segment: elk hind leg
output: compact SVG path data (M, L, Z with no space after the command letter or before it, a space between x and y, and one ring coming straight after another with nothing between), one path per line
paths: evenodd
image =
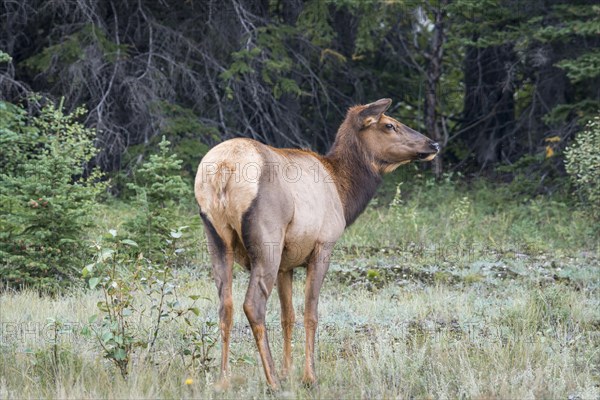
M282 239L281 238L274 240L269 240L263 239L263 243L268 245L251 255L251 273L250 280L243 307L251 327L261 359L267 381L270 387L278 390L279 384L272 357L268 341L268 337L265 323L266 319L266 304L276 280L281 259Z
M221 334L222 344L222 348L220 372L220 380L217 386L225 389L228 385L229 365L228 360L229 354L230 334L233 322L232 274L234 258L233 259L232 239L233 235L232 231L226 231L225 237L219 236L214 227L205 215L201 213L204 224L208 242L213 274L219 297L219 326Z

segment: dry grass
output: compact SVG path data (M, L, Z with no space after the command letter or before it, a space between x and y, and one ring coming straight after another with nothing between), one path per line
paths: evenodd
M595 398L599 396L600 320L597 290L575 289L562 284L551 285L541 288L528 281L507 281L498 286L485 283L446 285L424 285L416 281L400 286L390 284L371 290L358 283L345 287L336 282L340 267L335 265L322 294L317 354L318 388L304 389L300 383L303 349L301 326L295 334L294 355L296 370L277 397L330 398L434 397L443 398ZM240 308L248 277L239 270L235 280L236 321L237 335L232 348L233 387L225 393L215 392L212 385L217 376L216 368L205 372L185 370L177 355L179 351L177 336L177 325L167 325L154 361L144 360L140 354L133 361L129 380L125 383L113 367L99 356L99 350L93 342L79 334L78 330L94 312L98 294L81 292L53 300L32 293L4 294L1 298L3 328L0 364L0 398L147 398L168 397L201 398L262 397L267 393L261 366ZM195 293L215 300L215 290L206 272L191 278L181 276L186 283L179 290L180 297ZM53 361L52 326L46 325L47 317L74 323L72 332L59 333L57 366ZM278 305L274 295L269 304L272 344L277 359L281 356L278 322ZM294 296L299 322L302 314L302 276L298 273ZM216 319L215 301L207 301L200 306L207 311L201 318ZM194 379L191 385L184 384L187 378ZM219 349L215 348L212 354L217 358Z

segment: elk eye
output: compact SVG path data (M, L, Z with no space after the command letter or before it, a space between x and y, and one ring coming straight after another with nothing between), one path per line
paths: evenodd
M396 130L394 126L393 125L388 123L387 125L386 123L385 127L388 129L393 129L394 131Z

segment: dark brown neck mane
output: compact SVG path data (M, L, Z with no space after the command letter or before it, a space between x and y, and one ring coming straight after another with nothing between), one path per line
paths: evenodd
M335 183L342 202L347 226L351 225L364 210L374 195L382 180L380 173L374 167L374 160L364 151L357 135L359 128L351 109L347 117L338 130L333 146L323 159L330 172Z

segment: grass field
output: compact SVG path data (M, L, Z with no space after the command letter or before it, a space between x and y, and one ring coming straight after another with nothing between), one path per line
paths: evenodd
M277 398L534 398L596 399L600 397L600 265L597 228L584 214L551 197L511 202L501 189L477 188L465 190L448 183L408 189L388 206L383 195L339 241L320 299L320 317L316 355L318 386L304 389L300 381L304 356L302 322L304 270L298 269L293 280L297 323L293 351L295 369L281 391L271 395ZM201 313L193 323L204 327L202 364L187 365L181 351L189 345L182 336L185 326L179 320L162 326L155 352L150 355L139 349L132 355L128 380L124 380L114 366L103 357L96 339L81 334L102 295L99 291L77 289L54 299L31 291L6 291L0 297L0 398L262 398L269 395L255 346L241 307L249 275L236 266L234 282L235 320L231 358L232 384L228 392L215 391L213 384L218 377L219 337L212 323L217 320L217 298L203 246L201 229L195 224L189 238L193 251L186 264L175 272L179 302L191 304L190 294L202 297L195 302ZM274 294L267 305L270 339L277 365L281 362L281 338L278 300ZM115 227L125 208L99 210L98 231ZM139 305L150 300L142 293L134 294ZM192 211L181 220L197 218Z

